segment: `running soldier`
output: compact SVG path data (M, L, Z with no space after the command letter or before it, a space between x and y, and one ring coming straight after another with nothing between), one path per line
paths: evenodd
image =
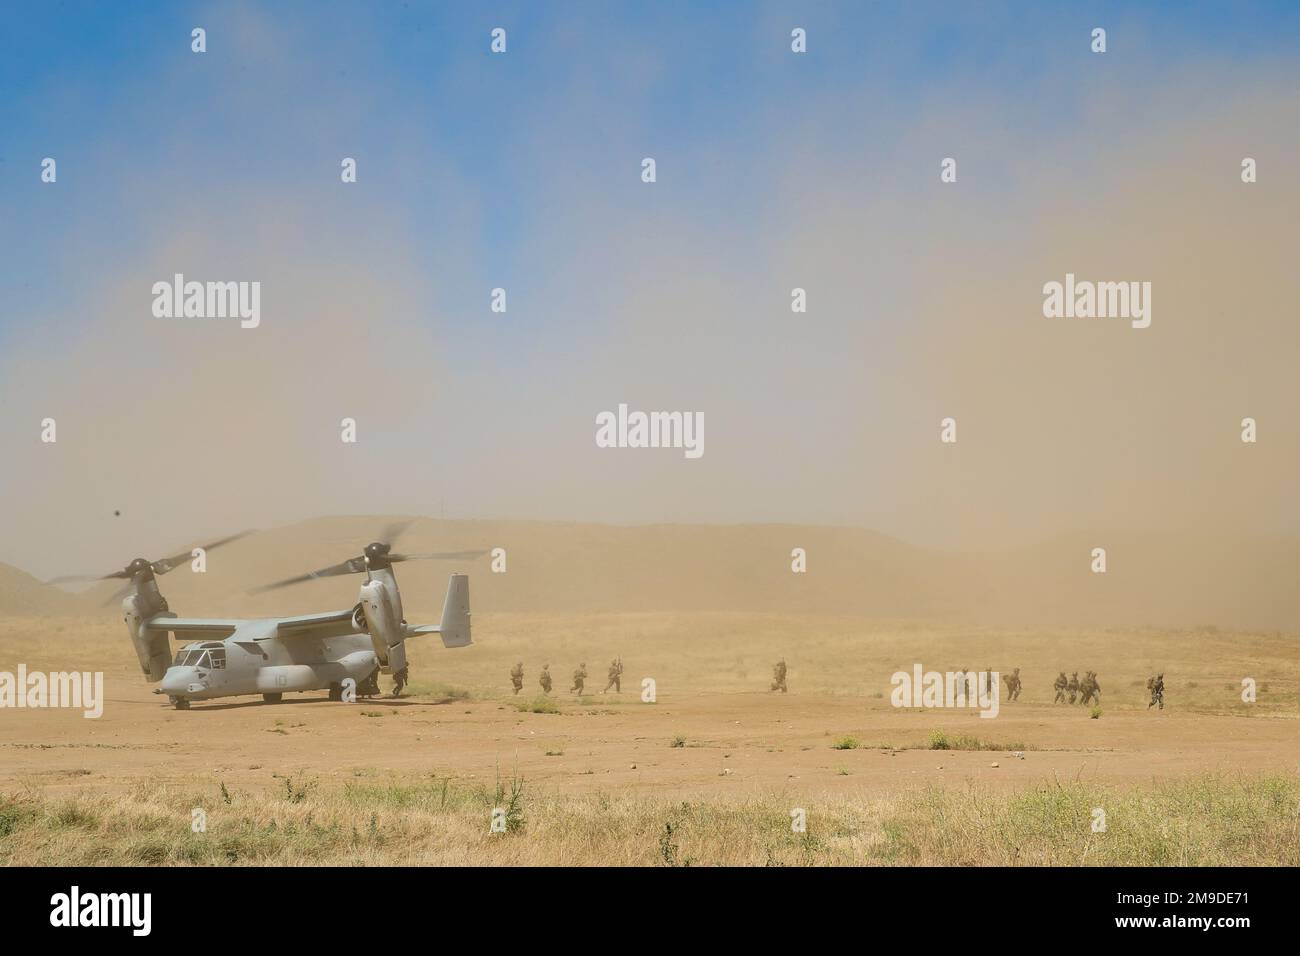
M1080 685L1081 699L1081 703L1086 705L1091 702L1100 703L1100 693L1101 689L1097 681L1095 672L1091 671L1087 671L1084 680Z
M1149 678L1147 684L1148 688L1151 692L1151 699L1147 709L1158 705L1159 710L1163 710L1163 697L1164 689L1163 672L1154 678Z
M1013 668L1013 673L1005 678L1008 689L1008 701L1015 701L1019 696L1021 689L1021 679L1019 675L1020 668Z
M578 669L574 671L573 678L574 683L570 693L576 693L581 696L584 692L585 680L588 675L584 661Z
M549 694L552 688L552 679L549 670L549 663L543 665L539 678L539 682L544 692Z
M1075 704L1077 699L1080 688L1080 683L1077 671L1073 673L1067 685L1068 695L1068 701L1071 705Z
M774 667L773 672L774 676L773 681L770 687L770 691L775 691L779 690L783 693L787 692L786 680L787 672L787 664L782 658Z
M1065 692L1068 686L1068 680L1063 670L1058 675L1053 685L1055 692L1055 696L1054 703L1060 703L1065 702L1066 696Z
M612 685L618 693L621 693L621 676L623 672L623 665L620 658L616 658L609 666L608 675L608 683L603 692L607 692Z
M523 687L524 673L522 662L517 662L510 672L510 676L513 687L513 693L517 695Z

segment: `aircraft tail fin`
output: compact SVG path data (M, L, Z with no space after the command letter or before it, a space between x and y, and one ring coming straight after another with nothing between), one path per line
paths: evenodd
M464 574L453 574L450 578L444 604L439 632L444 646L450 648L467 646L472 643L469 598L469 577Z

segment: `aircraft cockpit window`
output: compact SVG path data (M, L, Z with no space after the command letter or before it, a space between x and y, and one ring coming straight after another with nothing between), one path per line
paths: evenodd
M211 665L213 669L224 669L226 665L226 652L225 648L215 648L210 651Z

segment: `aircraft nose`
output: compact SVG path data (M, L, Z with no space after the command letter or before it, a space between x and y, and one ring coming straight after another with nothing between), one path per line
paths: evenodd
M168 670L159 686L162 692L171 696L183 696L191 692L190 685L198 683L206 683L202 678L198 669L191 666L184 667L173 667Z

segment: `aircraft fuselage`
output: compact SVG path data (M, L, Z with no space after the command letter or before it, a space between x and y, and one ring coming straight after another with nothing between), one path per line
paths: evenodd
M325 689L339 686L349 677L359 686L380 667L368 633L352 633L316 639L280 638L274 636L276 621L248 622L225 640L193 642L182 647L160 683L159 691L178 700L205 700L231 696L277 694ZM256 638L257 625L265 623L267 636Z

